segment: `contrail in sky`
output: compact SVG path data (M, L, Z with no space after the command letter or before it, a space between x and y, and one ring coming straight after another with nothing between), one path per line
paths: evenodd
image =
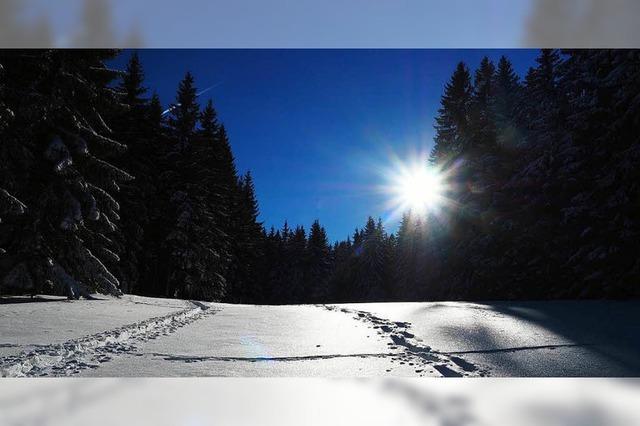
M204 89L196 94L196 97L198 97L222 84L222 81L221 81ZM162 116L163 116L169 113L174 109L179 106L181 105L179 104L174 104L164 111L163 110Z

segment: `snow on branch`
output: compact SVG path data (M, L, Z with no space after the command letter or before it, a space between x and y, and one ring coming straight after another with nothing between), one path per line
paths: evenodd
M128 149L127 146L107 137L101 135L94 131L94 130L79 123L77 123L78 128L83 135L84 136L96 142L101 145L115 150L120 153L124 152Z
M109 163L94 156L90 155L87 157L107 173L110 178L119 181L124 181L124 182L133 180L134 178L133 176L121 169L116 167Z
M17 215L24 214L27 208L27 206L15 197L10 194L6 189L0 188L0 202L1 200L0 209L0 214L8 214Z
M107 192L100 188L90 183L87 183L87 186L92 195L96 197L106 204L108 208L114 211L119 211L120 207L119 203Z

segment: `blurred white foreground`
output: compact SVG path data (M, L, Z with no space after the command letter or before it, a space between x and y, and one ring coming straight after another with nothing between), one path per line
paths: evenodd
M122 379L3 379L0 389L0 424L10 426L25 425L57 426L112 425L129 424L162 426L166 425L285 426L289 425L374 426L404 425L479 426L527 426L531 425L560 426L623 426L640 424L640 412L637 408L640 386L639 379L453 379L449 380L393 378L384 379L226 378Z

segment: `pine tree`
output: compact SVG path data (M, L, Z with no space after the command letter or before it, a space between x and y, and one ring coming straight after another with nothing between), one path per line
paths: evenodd
M3 186L11 187L15 190L19 184L9 172L10 157L11 151L9 144L5 140L5 132L14 118L14 114L3 101L5 98L4 67L0 64L0 163L0 179L3 183ZM2 228L3 217L5 221L8 216L15 216L24 214L26 210L26 206L6 189L0 186L0 230ZM7 252L3 247L9 242L9 235L5 233L0 233L0 261Z
M495 111L496 91L496 76L494 64L485 56L475 73L471 120L472 142L466 154L465 166L460 175L466 184L455 200L460 207L451 220L452 238L444 245L451 256L447 261L447 267L457 271L475 270L480 260L476 253L486 244L490 244L494 237L490 232L487 237L487 228L492 224L494 194L501 180L505 166L505 160L498 144L496 131L497 123ZM470 277L460 277L461 286L467 289L476 286L472 273ZM459 250L452 250L456 246Z
M200 115L200 124L202 131L202 135L210 139L216 138L219 130L219 124L217 120L217 114L213 106L213 102L209 100Z
M123 94L123 102L128 108L117 113L112 119L114 131L118 138L129 147L127 155L122 157L121 166L135 175L135 180L122 185L122 194L120 198L121 210L121 231L114 240L118 242L121 261L117 268L121 279L123 291L134 292L136 286L141 286L140 281L146 278L147 261L144 249L147 229L150 223L149 206L153 197L157 195L156 181L157 173L154 169L157 159L157 152L154 148L153 134L150 130L151 125L147 120L147 100L144 96L147 90L144 86L144 73L137 54L133 52L117 89Z
M150 124L152 126L152 130L156 130L156 134L157 132L163 124L164 119L161 101L157 93L154 92L150 100L147 110L147 114L146 119Z
M389 281L391 274L389 262L391 261L388 251L387 242L388 237L385 232L381 221L376 222L372 217L369 217L363 231L356 231L354 236L356 260L353 266L356 279L353 284L352 295L356 300L384 300L388 295Z
M386 234L383 228L382 232L384 236L383 245L383 267L382 278L383 286L382 291L383 299L380 301L386 301L391 300L394 298L396 290L396 284L395 280L396 276L397 252L397 237L393 234ZM379 221L379 227L382 228L382 224Z
M232 151L224 124L219 124L214 149L218 173L217 187L219 188L218 199L219 205L225 216L221 219L220 228L226 236L227 242L227 252L225 253L228 258L225 274L227 285L227 300L232 301L242 300L243 296L237 279L241 266L239 259L240 242L235 236L242 234L241 223L238 217L243 206L242 188L238 176Z
M346 240L338 242L334 245L332 270L330 274L330 281L329 285L330 291L330 298L335 301L342 302L349 300L349 290L353 281L355 281L354 274L354 251L350 236Z
M227 219L230 213L231 207L226 201L226 190L222 175L224 166L219 152L220 138L220 125L212 102L210 99L200 115L200 129L193 153L195 165L198 172L196 178L200 184L192 189L199 201L202 232L199 237L204 248L209 255L209 259L205 266L205 281L200 291L203 297L210 300L220 300L225 296L227 284L226 279L229 264L231 257L229 236L225 229Z
M282 297L280 279L283 249L282 239L279 229L277 232L272 225L268 233L265 231L263 239L264 247L262 248L264 259L261 272L262 276L263 299L265 303L277 303Z
M396 247L394 283L392 296L398 300L416 300L422 292L421 286L426 279L424 272L423 244L425 244L422 218L414 213L408 212L403 215L398 232Z
M474 80L474 87L471 105L470 125L471 129L471 148L475 150L492 148L495 144L496 138L496 122L494 112L494 98L496 89L495 78L495 67L488 57L484 57L475 73Z
M143 117L141 121L141 140L137 140L134 144L140 149L140 154L137 158L144 167L144 173L134 170L136 177L135 184L144 189L144 201L137 200L144 203L145 226L140 248L142 255L136 258L136 263L138 274L138 280L130 291L138 294L166 297L166 277L168 273L168 263L164 249L165 239L173 220L167 213L170 209L167 194L167 182L164 178L167 173L172 173L173 164L168 161L169 154L172 146L168 129L159 96L155 92L143 109ZM127 212L135 221L139 219L133 214ZM137 149L132 147L131 152Z
M306 270L305 276L306 296L307 301L314 303L326 302L329 295L329 274L331 265L330 258L330 249L325 229L321 227L317 219L311 226L307 247Z
M141 110L140 106L145 105L145 101L144 96L148 89L143 86L144 78L144 72L138 55L135 51L131 56L127 64L126 69L119 87L124 94L124 101L133 111L133 115L137 117L138 113L135 109Z
M242 300L253 301L260 301L263 290L260 286L260 280L259 276L262 242L263 230L262 225L258 220L259 213L252 176L249 171L239 180L239 189L237 210L233 217L236 223L235 228L237 232L235 236L235 254L233 258L237 263L234 279L235 292Z
M288 259L287 272L289 279L289 296L287 299L289 303L300 303L306 299L305 288L305 261L307 257L307 239L305 230L303 226L297 226L292 235L286 247L286 258Z
M466 65L461 61L446 86L440 101L441 106L437 114L435 128L436 132L435 143L431 156L432 162L444 165L449 162L458 155L469 140L469 119L473 89L472 89L470 73Z
M111 51L33 51L5 51L0 56L0 62L5 70L4 102L14 117L3 132L3 161L7 161L6 174L13 176L8 182L11 190L27 207L18 220L3 223L1 235L10 235L6 245L10 255L2 260L0 275L3 287L45 291L48 285L53 292L75 298L97 291L120 294L118 280L105 265L118 261L110 235L117 230L119 204L114 198L120 183L130 180L131 176L107 160L126 150L126 146L110 138L112 132L103 119L105 112L119 107L119 96L108 86L117 74L103 65L115 54Z
M519 124L517 120L521 94L521 88L518 75L514 71L511 63L505 56L501 56L498 65L495 81L495 99L493 103L495 120L496 120L496 142L500 148L513 149L521 142L522 135L518 128Z
M206 244L206 210L203 197L199 191L200 185L198 178L201 173L194 148L196 136L196 126L199 115L199 106L196 101L196 90L192 76L188 71L179 85L175 103L172 107L169 123L171 129L172 147L167 158L167 164L170 169L164 172L162 176L168 200L170 220L164 245L164 260L168 268L165 294L174 297L199 297L210 298L207 273L208 264L216 254L210 252Z
M169 121L170 126L174 129L174 134L177 140L179 150L183 151L189 148L190 142L194 135L199 116L199 106L197 102L197 91L193 76L190 72L187 72L179 85L175 103L171 107L171 117Z
M560 96L558 87L559 79L559 67L561 62L559 54L556 50L548 49L543 49L536 59L537 66L530 69L525 78L524 99L523 120L527 125L528 137L529 142L538 145L549 145L558 139L557 131L560 123Z

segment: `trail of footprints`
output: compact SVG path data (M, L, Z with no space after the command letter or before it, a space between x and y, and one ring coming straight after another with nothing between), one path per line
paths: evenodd
M98 368L102 363L110 361L115 356L134 353L137 343L168 335L180 328L217 311L201 304L192 303L196 306L192 308L128 325L104 332L67 341L63 343L37 346L18 355L0 358L0 377L69 376L80 373L81 370Z
M376 331L378 335L391 340L387 345L391 350L400 350L391 357L391 363L412 367L417 375L422 376L436 371L445 377L463 377L488 376L488 371L477 366L460 357L441 353L422 343L422 341L409 331L411 324L407 322L395 322L375 316L369 312L349 309L336 306L324 305L327 310L337 311L352 315L357 320L364 322Z
M9 377L68 376L78 374L81 370L97 368L103 363L110 361L112 357L124 354L140 355L135 353L137 343L168 335L180 328L217 311L198 302L193 308L121 327L116 329L68 341L63 343L37 346L18 355L0 358L0 376ZM391 362L410 367L420 376L437 371L445 377L485 376L488 372L467 361L460 357L446 354L433 350L409 331L411 324L406 322L394 322L376 316L368 312L348 309L335 306L323 305L328 310L337 311L351 315L356 319L365 323L382 337L391 341L386 344L392 352Z

